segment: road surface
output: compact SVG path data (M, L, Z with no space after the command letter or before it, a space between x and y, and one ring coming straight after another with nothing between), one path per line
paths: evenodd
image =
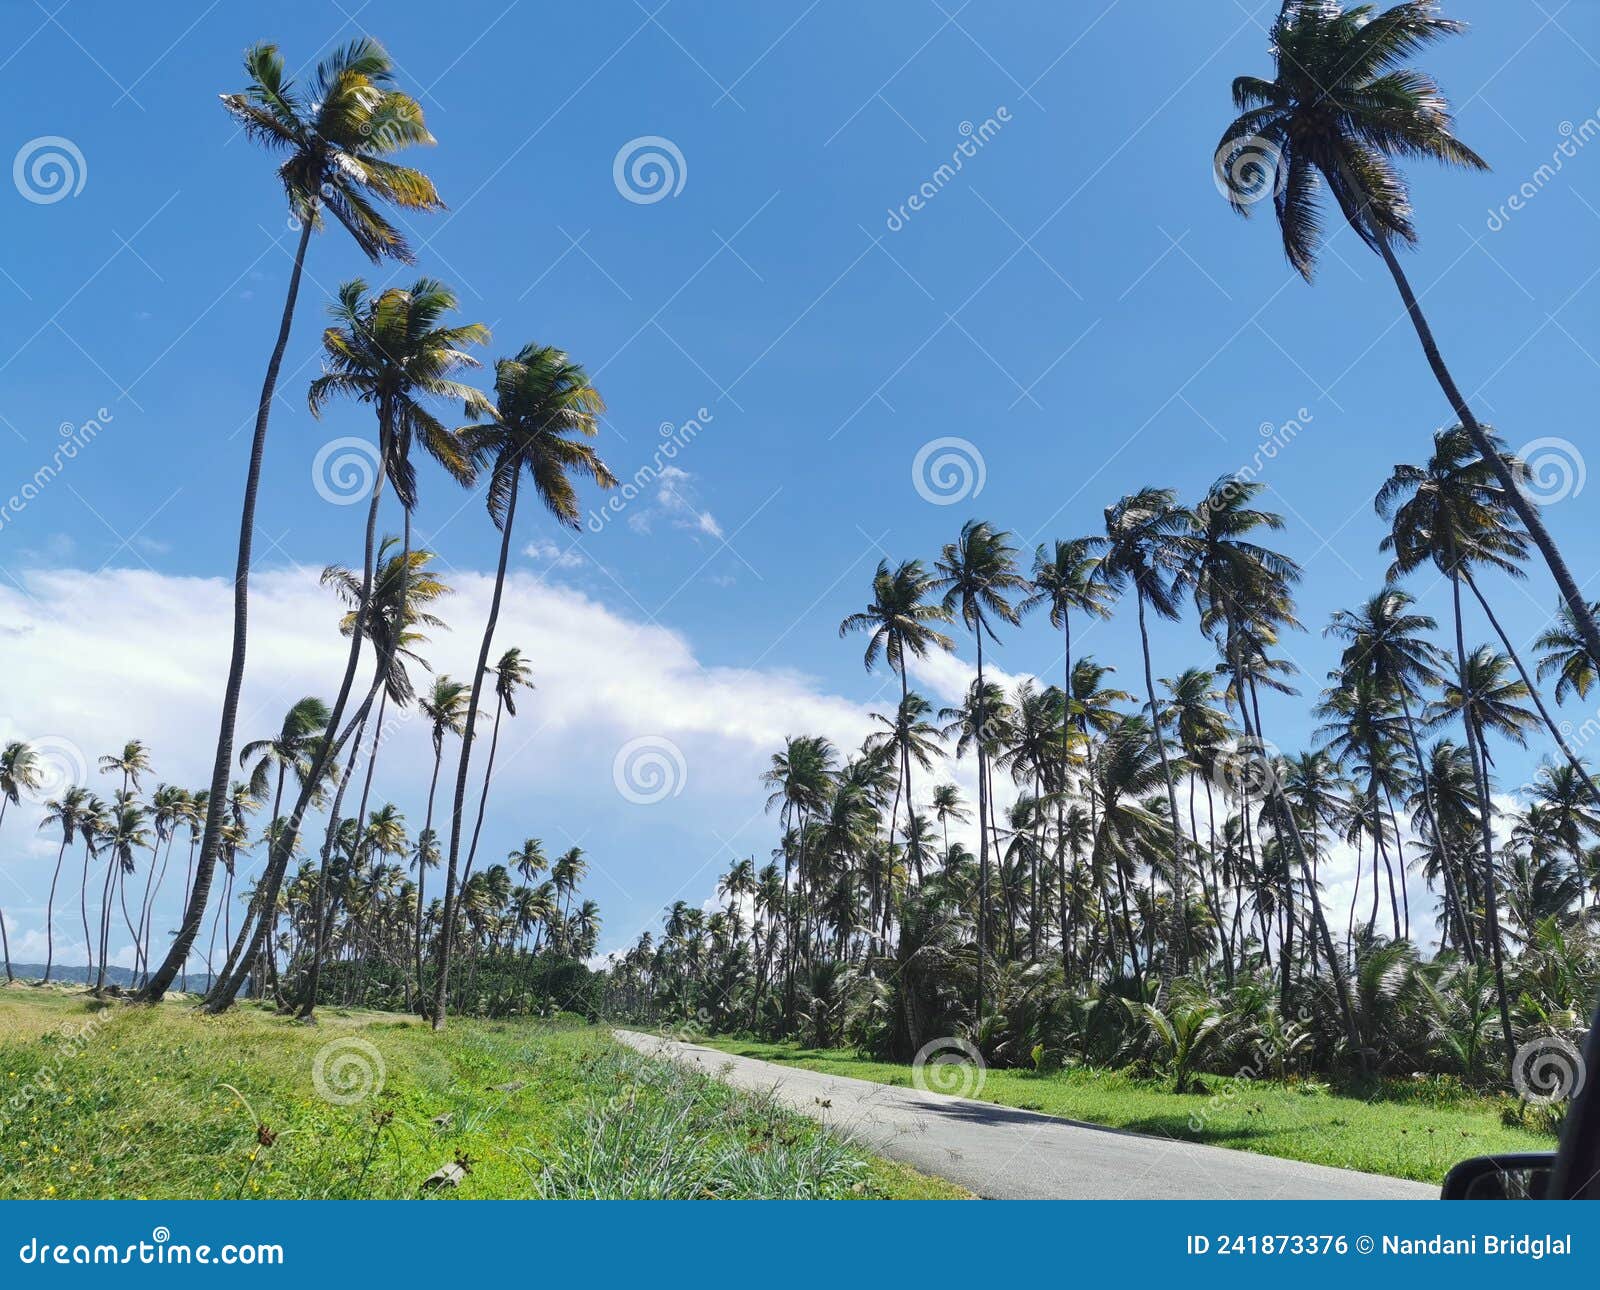
M743 1089L774 1092L779 1101L862 1143L877 1153L954 1182L986 1199L1425 1199L1438 1197L1437 1186L1118 1130L912 1088L896 1087L737 1056L698 1045L619 1030L616 1038L641 1052L677 1061Z

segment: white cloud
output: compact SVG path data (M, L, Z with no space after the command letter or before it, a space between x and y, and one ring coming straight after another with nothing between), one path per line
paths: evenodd
M656 520L665 517L674 527L693 531L720 541L724 536L721 526L709 510L702 509L697 499L691 473L676 466L669 465L660 469L653 506L633 510L626 523L637 533L651 534Z

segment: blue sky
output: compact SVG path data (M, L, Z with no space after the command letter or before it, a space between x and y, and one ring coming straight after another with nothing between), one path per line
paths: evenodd
M81 189L55 202L0 196L0 287L10 323L0 344L1 494L21 485L55 450L62 427L112 414L92 446L0 530L0 661L8 736L60 737L91 758L137 735L150 739L161 777L201 784L226 646L221 581L230 568L249 425L293 247L269 160L234 131L215 97L241 84L240 50L269 38L300 68L360 33L385 41L440 144L419 154L451 211L409 223L418 265L371 268L336 229L316 239L269 442L260 513L261 592L241 740L259 736L300 692L333 690L339 650L314 569L359 558L360 507L328 505L311 485L312 462L330 439L372 434L361 408L304 411L325 300L342 279L444 278L505 353L530 340L560 344L588 366L609 404L602 452L624 477L652 459L664 424L704 423L665 479L598 532L567 536L530 512L520 525L506 644L529 644L542 687L518 720L485 849L494 856L528 833L590 851L610 949L677 896L699 902L736 854L766 855L773 834L754 775L786 729L860 734L865 708L890 692L835 628L861 601L879 555L932 557L971 514L1013 529L1023 546L1097 529L1103 507L1134 487L1164 483L1190 496L1256 460L1264 426L1303 426L1259 473L1289 524L1280 546L1306 566L1300 616L1312 630L1285 643L1314 690L1333 658L1319 627L1382 579L1371 496L1395 460L1418 460L1447 414L1380 263L1345 233L1333 238L1314 289L1291 276L1268 218L1238 220L1215 191L1210 163L1235 73L1267 73L1268 2L962 5L950 0L852 5L533 4L182 6L171 12L53 0L14 8L5 145L14 158L45 137L70 140ZM1473 30L1427 56L1492 174L1412 173L1423 243L1407 263L1462 386L1514 447L1550 436L1588 452L1597 375L1593 281L1600 272L1600 141L1535 180L1563 140L1594 128L1600 26L1591 5L1454 3ZM417 523L462 589L439 665L465 671L496 538L479 502L428 472ZM1 836L9 925L24 938L39 927L51 848L25 841L26 813ZM954 505L931 505L913 485L918 450L944 436L968 440L983 460L983 491ZM639 738L668 740L683 757L678 793L650 806L618 799L613 754ZM650 135L671 141L674 193L629 201L613 177L620 152ZM1600 544L1581 490L1545 513L1581 579L1600 569ZM1057 675L1060 648L1042 619L1010 634L993 661L1010 674ZM1543 628L1554 593L1537 568L1524 586L1492 585L1519 643ZM415 731L378 784L420 822L425 746ZM1136 628L1125 612L1081 641L1136 688ZM1191 623L1156 631L1157 674L1209 659ZM1305 699L1274 702L1267 732L1294 748L1312 727ZM942 666L916 679L942 702L961 687L961 671ZM984 139L947 183L933 176L969 138ZM1418 580L1429 610L1449 613L1439 586ZM1502 777L1514 783L1532 763L1506 751ZM928 181L923 209L891 217ZM1528 182L1523 209L1491 219Z

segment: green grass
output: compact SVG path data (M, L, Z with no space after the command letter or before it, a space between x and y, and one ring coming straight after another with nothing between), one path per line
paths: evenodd
M959 1188L874 1157L769 1102L622 1049L604 1030L577 1022L455 1020L441 1036L411 1018L372 1012L325 1012L318 1026L301 1026L250 1004L219 1018L203 1016L181 999L153 1008L93 1004L79 989L0 987L0 1198L338 1198L590 1196L943 1198L965 1196ZM421 1183L436 1170L460 1159L470 1167L458 1187L424 1192Z
M1388 1082L1370 1099L1332 1092L1321 1085L1285 1085L1205 1076L1206 1092L1175 1095L1166 1082L1138 1078L1120 1071L1075 1068L1049 1075L1017 1070L988 1070L976 1099L1099 1125L1438 1184L1452 1164L1468 1156L1498 1152L1551 1150L1555 1136L1502 1123L1501 1113L1508 1101L1468 1095L1437 1081ZM793 1064L821 1072L901 1086L911 1085L910 1067L869 1059L851 1051L806 1049L794 1044L717 1038L700 1041L737 1055Z

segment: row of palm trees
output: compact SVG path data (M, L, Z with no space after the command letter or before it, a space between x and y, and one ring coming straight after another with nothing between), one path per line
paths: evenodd
M269 853L288 825L281 811L287 786L306 781L326 732L328 708L321 700L306 697L291 707L275 735L246 744L239 759L249 778L231 782L222 858L226 877L204 950L205 976L212 992L242 955L256 994L290 1001L417 1007L427 998L422 947L443 939L443 901L425 899L425 875L440 862L438 838L426 823L412 838L400 809L392 802L364 809L382 741L366 752L362 813L339 819L328 874L295 851L298 869L269 900L266 875L241 890L247 918L234 939L234 885L256 854ZM133 952L132 983L139 987L150 977L158 907L178 848L183 854L183 903L192 885L196 850L207 807L204 793L161 782L141 796L152 763L144 743L131 740L119 753L100 758L99 769L119 785L105 798L85 784L70 784L44 802L40 828L59 835L45 911L46 956L42 984L55 974L58 907L70 920L72 870L66 870L69 849L82 856L76 870L87 979L96 992L107 990L113 941L125 932ZM468 964L466 979L452 992L452 1006L505 1011L529 1007L526 987L490 1001L476 988L480 961L514 963L516 980L526 985L540 956L560 961L589 958L596 948L602 920L596 903L579 897L589 862L577 846L550 860L538 838L528 838L502 862L471 872L476 846L470 852L451 940ZM430 724L436 785L446 737L463 731L468 686L441 674L415 702ZM38 793L45 772L35 748L21 740L0 748L0 828L6 808ZM514 689L531 685L519 650L505 652L495 670L496 709L514 711ZM312 1001L319 955L339 981L323 983ZM314 802L319 808L342 777L335 767ZM8 937L4 943L6 979L14 979ZM215 971L220 940L226 970ZM259 941L247 933L266 927ZM487 772L479 804L487 799Z
M1271 33L1274 77L1239 76L1232 85L1236 112L1213 158L1234 209L1248 216L1269 192L1288 262L1309 281L1326 234L1323 195L1331 197L1339 222L1384 261L1456 424L1436 435L1426 464L1397 467L1376 498L1392 560L1385 586L1360 608L1335 615L1327 630L1346 645L1318 705L1320 746L1290 759L1275 753L1262 730L1261 692L1292 689L1279 637L1297 624L1291 590L1301 571L1262 540L1282 519L1254 505L1258 484L1225 478L1197 506L1180 507L1170 490L1144 488L1106 509L1104 534L1043 547L1025 578L1006 533L974 520L932 565L880 566L871 605L842 628L870 630L869 669L881 652L901 678L901 704L881 736L844 761L818 736L791 738L767 777L782 813L781 866L762 870L751 934L750 1021L792 1031L803 992L816 1034L834 1034L842 976L864 963L881 1029L900 1050L972 985L965 1022L984 1037L995 976L1054 942L1063 986L1090 977L1143 1005L1267 972L1286 1016L1297 996L1324 988L1336 1003L1346 1057L1368 1060L1361 975L1411 934L1406 872L1415 865L1440 892L1440 962L1458 960L1491 980L1498 1047L1510 1063L1520 962L1508 964L1508 942L1589 937L1582 899L1593 882L1598 790L1539 692L1542 679L1583 697L1600 662L1599 607L1585 600L1504 442L1477 418L1445 362L1396 251L1418 239L1401 160L1425 158L1478 170L1486 163L1456 136L1447 99L1412 57L1463 28L1428 0L1383 9L1328 0L1284 0ZM984 678L984 642L1040 605L1064 635L1063 683L1007 695ZM917 809L912 768L928 773L945 736L977 761L977 856L949 843ZM1561 600L1532 677L1481 586L1485 571L1518 576L1536 548ZM1103 685L1111 670L1072 656L1072 621L1103 615L1112 599L1132 599L1141 641L1143 704ZM938 715L908 687L907 660L952 644L940 625L957 621L974 639L975 679L965 702ZM1522 796L1526 805L1496 842L1495 749L1544 728L1556 755ZM705 965L671 930L650 955L641 943L621 963L629 995L720 1004L685 988L680 960ZM1191 603L1216 662L1156 683L1149 651L1150 619L1176 620ZM1356 849L1358 882L1372 867L1364 920L1354 897L1340 945L1323 904L1320 870L1339 841ZM1444 647L1399 581L1425 568L1445 578L1451 594L1451 639ZM1596 983L1593 972L1569 972L1547 1011L1582 1014ZM1482 612L1495 642L1467 648L1463 590ZM1009 770L1019 795L998 821L992 774ZM930 802L942 830L957 808L946 786Z
M739 993L738 1023L782 1034L813 1025L816 998L836 999L841 972L890 983L921 953L930 923L945 929L951 992L971 972L964 1021L979 1036L1001 1008L994 983L1024 965L1052 964L1065 991L1091 983L1152 1004L1185 989L1270 980L1287 1015L1324 985L1336 1003L1349 1055L1364 1053L1351 979L1375 945L1412 942L1430 930L1412 926L1408 873L1438 893L1439 956L1481 968L1492 985L1500 1038L1516 1036L1506 960L1550 923L1586 936L1585 894L1600 891L1600 792L1539 693L1540 677L1581 698L1595 683L1595 662L1563 613L1525 661L1503 629L1480 582L1486 568L1519 576L1528 541L1505 490L1459 426L1440 433L1426 465L1396 467L1376 501L1388 521L1389 581L1359 607L1334 613L1325 631L1344 646L1317 703L1317 746L1288 757L1262 731L1262 691L1295 694L1280 636L1297 627L1293 597L1299 566L1264 542L1284 522L1255 503L1264 485L1224 478L1196 505L1181 505L1171 489L1145 488L1106 508L1104 532L1040 546L1026 572L1010 534L975 519L932 562L880 563L867 606L843 620L842 633L866 632L865 667L885 661L898 678L899 702L857 752L844 757L822 736L791 737L766 774L782 835L772 864L741 863L722 883L730 904L707 923L680 907L670 912L660 945L637 945L621 966L637 974L647 963L669 1002L726 1010L721 994ZM1038 609L1062 635L1061 683L1022 679L1009 693L986 672L985 647ZM1074 630L1128 602L1139 628L1141 695L1111 686L1112 668L1074 653ZM938 711L908 681L913 661L955 646L954 627L970 633L976 665L963 701ZM1150 622L1193 616L1215 659L1158 680L1151 663ZM1502 819L1494 799L1495 752L1545 735L1555 755L1522 791L1516 814ZM1399 583L1424 568L1450 583L1453 651L1434 640L1438 625ZM976 763L976 853L948 832L971 818L953 784L932 784L937 765L952 753ZM1330 914L1322 888L1336 849L1355 863L1350 907ZM1467 648L1461 588L1469 588L1497 643Z
M253 972L268 964L283 893L308 812L330 799L311 891L307 977L297 1003L304 1016L314 1008L341 898L336 865L351 775L337 775L341 759L353 766L368 738L381 739L389 709L404 709L415 698L404 666L421 629L437 624L427 608L441 588L427 568L433 554L412 549L412 518L419 499L418 455L427 455L459 486L482 489L500 537L496 577L473 676L458 688L459 722L435 725L433 777L418 846L440 853L445 877L438 927L457 928L487 803L501 714L512 711L526 673L490 663L518 505L525 491L565 526L579 525L578 478L609 488L615 481L591 445L604 404L580 366L554 346L530 344L495 363L492 393L481 392L460 378L480 365L473 351L491 338L483 325L450 321L458 300L444 284L422 277L410 287L374 291L359 279L340 286L323 336L324 368L307 392L310 411L319 416L338 398L364 404L375 415L375 473L367 503L361 565L324 574L350 608L342 626L349 648L332 704L309 698L291 711L277 737L243 751L269 759L274 801L259 890L210 989L208 1007L227 1008ZM149 973L141 997L160 1000L195 953L219 864L225 867L238 709L246 662L252 541L265 441L311 238L332 217L372 261L411 259L406 239L382 208L418 214L444 207L431 179L391 158L406 147L434 143L417 102L394 86L393 64L379 44L363 38L333 53L304 88L290 81L276 46L260 44L245 54L246 89L221 96L223 105L247 136L282 157L277 170L298 235L286 296L259 401L244 492L234 587L233 643L209 790L182 922L163 960ZM433 946L434 968L419 1008L443 1026L449 1003L453 935L440 931ZM487 684L495 689L493 724L475 812L467 803ZM447 821L433 822L443 753L443 729L457 742ZM420 891L412 921L410 977L421 994L428 941ZM399 539L379 539L380 510L391 489L402 513ZM452 428L432 409L441 404L460 404L468 424ZM353 819L367 819L372 776L369 759Z

